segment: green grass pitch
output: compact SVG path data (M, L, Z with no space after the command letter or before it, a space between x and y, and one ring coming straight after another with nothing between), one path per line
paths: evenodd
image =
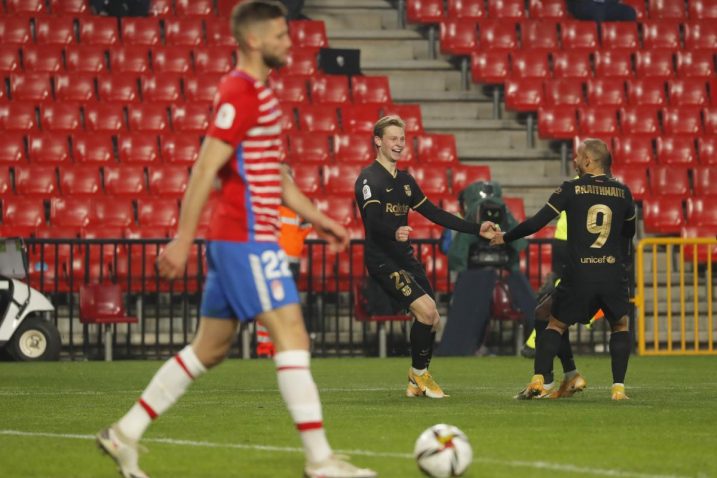
M531 378L532 362L513 357L435 359L431 371L451 397L443 400L404 398L408 359L314 359L311 366L321 393L328 436L334 448L351 455L354 463L375 468L382 478L421 477L411 456L415 439L426 427L443 422L459 426L470 438L476 457L465 477L556 477L593 476L631 478L717 476L717 360L713 357L632 358L626 383L630 401L613 403L609 398L610 362L608 357L577 357L578 366L589 382L588 390L572 399L521 402L511 399ZM10 477L117 477L113 463L96 449L91 435L126 411L150 379L161 362L0 363L0 475ZM221 477L276 478L301 476L303 460L298 437L278 393L271 360L230 360L199 380L182 400L148 430L144 443L150 451L142 456L142 467L153 477Z

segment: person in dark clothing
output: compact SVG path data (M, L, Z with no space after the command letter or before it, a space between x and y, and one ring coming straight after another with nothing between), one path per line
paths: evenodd
M407 225L407 217L410 210L414 209L433 222L447 228L473 234L484 234L487 239L491 239L494 225L490 223L479 224L466 221L435 206L423 193L413 177L405 171L397 170L397 161L401 158L406 143L404 122L397 116L385 116L374 125L374 143L377 149L376 161L361 171L355 183L355 197L360 209L366 235L364 259L369 274L387 294L395 299L404 307L409 309L416 319L412 325L410 337L412 353L412 366L409 370L407 397L426 396L430 398L442 398L446 395L427 370L432 356L436 329L440 321L434 298L434 293L423 267L415 257L409 238L412 228Z
M636 21L637 17L635 9L628 5L623 4L618 0L568 0L567 5L568 10L573 17L579 20L594 21L599 23L603 22L622 21Z
M611 326L610 346L613 380L611 395L613 400L627 400L624 383L631 346L628 328L629 299L628 294L629 280L624 258L630 249L636 218L635 205L629 188L607 175L611 165L611 156L604 142L596 139L585 139L577 150L576 163L580 178L564 182L552 195L545 206L534 216L505 233L497 232L491 243L498 245L535 233L563 211L567 213L568 227L567 242L569 259L561 274L561 280L554 297L548 326L539 338L536 346L535 373L527 387L515 397L521 399L548 398L556 387L552 374L552 363L561 345L561 341L569 326L578 322L587 322L600 307Z

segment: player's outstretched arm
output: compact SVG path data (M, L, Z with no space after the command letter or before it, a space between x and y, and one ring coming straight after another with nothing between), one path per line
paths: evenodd
M426 198L415 210L431 221L443 227L465 233L477 235L490 234L489 230L491 226L486 226L485 230L478 224L471 222L465 220L438 207ZM492 236L486 238L489 240Z
M285 168L282 168L282 200L284 204L312 224L318 235L329 243L329 247L332 252L341 252L347 248L349 241L348 233L345 228L318 210L315 206L297 187Z
M160 274L164 277L170 279L176 278L182 274L193 242L200 216L213 185L217 173L224 165L232 155L234 150L232 146L216 138L206 137L202 145L198 159L194 165L184 197L182 201L178 229L174 239L168 245L159 257L157 262Z
M537 232L560 214L551 204L547 204L542 208L533 216L527 219L509 231L504 234L497 234L491 244L496 245L510 242L528 236Z

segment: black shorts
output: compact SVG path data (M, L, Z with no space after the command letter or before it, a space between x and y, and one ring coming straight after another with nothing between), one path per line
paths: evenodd
M623 278L619 278L612 281L592 282L561 280L552 295L553 299L551 314L561 322L570 325L577 323L588 323L598 310L602 309L607 320L612 323L629 314L631 308L628 295L628 280Z
M367 267L369 274L381 287L388 295L407 309L414 301L425 294L428 294L431 298L435 298L433 289L422 266L417 261L415 266L406 268L402 268L392 261L388 260L376 267Z

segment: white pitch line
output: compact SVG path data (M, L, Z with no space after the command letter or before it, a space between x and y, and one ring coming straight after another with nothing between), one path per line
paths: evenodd
M693 478L683 475L661 475L635 472L617 469L607 469L541 461L503 460L480 457L474 457L474 461L489 464L502 466L548 470L573 474L585 474L598 476L624 478ZM185 440L166 438L144 438L143 442L193 447L225 449L234 449L271 452L304 453L303 449L296 447L284 447L268 445L255 445L231 443L219 443L204 441ZM30 432L6 429L0 431L0 436L39 437L46 438L67 439L94 440L96 436L85 434L66 434L42 432ZM376 452L368 450L336 450L337 453L372 457L387 458L413 459L413 455L408 453L384 452Z

